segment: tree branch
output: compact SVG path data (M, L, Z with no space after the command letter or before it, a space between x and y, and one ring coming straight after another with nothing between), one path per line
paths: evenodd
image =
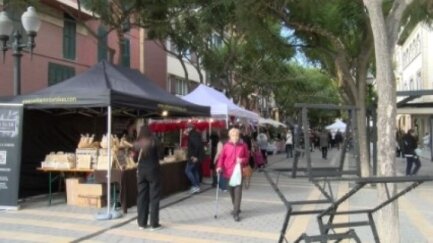
M400 27L402 18L404 12L407 8L414 0L394 0L393 6L392 7L385 21L388 31L389 45L389 50L392 54L394 53L395 45L397 41Z

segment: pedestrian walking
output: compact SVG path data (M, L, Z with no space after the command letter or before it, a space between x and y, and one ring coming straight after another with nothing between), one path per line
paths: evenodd
M186 174L191 183L192 186L189 193L199 193L200 191L200 162L203 158L204 154L204 148L201 136L195 128L193 124L188 124L187 130L188 136L187 164L185 171Z
M314 139L315 135L313 130L311 129L309 129L309 134L308 132L309 136L310 152L314 152Z
M259 147L263 157L265 161L266 164L267 162L267 158L268 140L268 135L267 137L266 132L262 132L258 134L257 139L257 143Z
M406 170L406 174L407 176L412 175L416 175L419 170L421 166L420 157L419 159L419 154L415 153L417 152L417 140L416 138L414 129L409 129L406 135L405 134L403 138L404 150L404 154L406 158L406 164L407 162ZM412 171L413 164L415 164L415 167Z
M343 141L343 135L341 131L339 130L338 130L335 136L335 140L336 144L338 150L340 150L341 145Z
M249 164L248 163L249 153L246 145L240 139L240 130L234 128L229 131L229 140L224 146L220 156L218 160L217 168L217 172L222 172L224 177L228 180L229 179L233 179L232 176L243 176L235 174L236 168L238 165L241 169ZM240 221L241 204L242 194L242 181L237 185L229 185L229 189L232 202L233 208L232 214L235 221L238 222Z
M286 138L286 143L285 141L286 147L286 158L292 158L293 156L293 135L290 129L287 131Z
M137 180L138 198L137 196L138 226L142 229L147 228L148 226L149 206L150 208L150 222L151 230L157 230L161 228L159 221L159 207L161 190L160 179L160 166L159 161L161 157L158 140L154 137L148 128L143 126L140 131L135 146L139 150L138 157Z
M327 159L327 156L329 144L329 136L328 132L324 129L323 129L320 135L320 145L322 153L322 157L323 159Z

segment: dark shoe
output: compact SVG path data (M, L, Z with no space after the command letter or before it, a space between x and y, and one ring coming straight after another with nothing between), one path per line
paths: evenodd
M156 225L151 227L150 230L151 231L156 231L162 229L162 225L158 224Z
M235 211L233 209L231 212L232 217L233 216L235 215ZM240 214L242 211L240 209L238 214Z
M239 214L237 214L233 216L235 222L239 222L240 221L240 217Z

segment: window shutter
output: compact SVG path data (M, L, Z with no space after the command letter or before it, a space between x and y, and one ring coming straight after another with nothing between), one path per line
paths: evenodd
M49 63L48 66L48 85L50 86L56 84L74 76L75 74L75 69L74 67L66 66L54 63Z
M76 24L74 20L68 15L65 15L64 19L63 40L63 54L64 58L70 59L74 60L76 57Z
M108 48L108 39L107 34L108 34L106 29L104 26L100 26L98 29L98 37L99 35L98 44L98 61L107 60Z
M128 39L124 39L122 42L122 65L126 67L130 67L130 40Z

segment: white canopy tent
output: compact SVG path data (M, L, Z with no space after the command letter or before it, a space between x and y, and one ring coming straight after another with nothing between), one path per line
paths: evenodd
M278 121L272 119L268 119L260 117L259 120L259 125L261 126L266 125L270 125L276 127L281 127L285 128L288 127L284 124Z
M336 121L332 124L326 127L326 129L332 131L330 132L335 132L339 131L341 132L345 132L347 126L346 123L345 123L340 119L336 119Z
M191 103L198 104L202 106L207 106L211 107L211 116L215 118L221 118L228 119L229 116L233 116L239 118L243 118L257 123L259 119L259 115L255 113L240 107L235 104L222 93L210 87L201 84L194 91L181 98Z

